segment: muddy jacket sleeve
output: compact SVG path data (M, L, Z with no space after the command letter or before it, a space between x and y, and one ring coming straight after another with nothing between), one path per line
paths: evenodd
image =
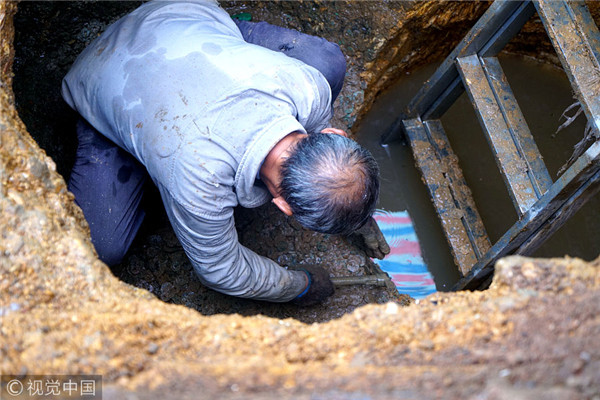
M178 203L166 191L160 190L173 228L202 283L215 290L229 295L278 302L284 302L294 299L304 288L306 283L304 273L287 270L272 261L253 252L239 243L234 223L232 208L220 215L202 215Z

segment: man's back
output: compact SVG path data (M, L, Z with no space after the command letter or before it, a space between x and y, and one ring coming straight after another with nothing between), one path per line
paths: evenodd
M172 182L173 172L181 161L193 162L192 156L181 152L211 154L218 165L209 166L211 185L230 185L239 166L257 136L276 135L271 131L295 130L320 131L329 118L330 89L321 74L311 67L287 56L245 42L235 24L217 4L209 1L196 2L152 2L146 4L114 24L82 53L65 79L63 93L67 102L101 133L132 154L144 164L155 181L170 188L178 196L173 185L185 191L188 182ZM253 189L249 187L238 187L238 196L243 204ZM180 201L191 201L192 194L181 193Z

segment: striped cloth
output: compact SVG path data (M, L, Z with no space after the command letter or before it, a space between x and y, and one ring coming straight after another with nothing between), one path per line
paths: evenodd
M407 294L416 299L422 298L436 292L436 286L421 255L421 249L410 217L407 211L391 212L378 210L374 213L374 218L385 237L391 249L390 254L383 260L373 260L385 272L389 275L396 286L399 293Z

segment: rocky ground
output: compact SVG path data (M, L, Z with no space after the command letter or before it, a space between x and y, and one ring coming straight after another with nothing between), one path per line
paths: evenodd
M291 305L255 301L227 296L206 288L199 281L188 259L164 216L153 223L147 225L135 243L127 259L113 270L117 277L128 283L147 290L166 302L185 305L206 315L223 314L238 314L246 316L260 314L276 318L294 318L307 323L327 321L341 316L365 304L374 303L382 304L391 301L407 306L411 300L409 296L399 295L394 288L361 285L336 288L336 294L320 305L308 308L299 308ZM358 276L379 273L379 269L360 249L358 238L346 238L321 234L304 229L294 220L283 215L275 206L269 204L254 210L236 209L236 218L240 243L286 267L295 267L305 264L320 264L327 267L331 276Z
M600 331L600 259L590 263L570 258L551 260L511 257L498 262L492 287L485 292L438 294L403 308L397 301L354 308L368 302L378 303L392 298L377 290L340 294L329 303L330 315L308 310L272 309L261 303L243 303L203 290L190 275L189 266L158 213L126 264L112 271L96 259L85 223L53 161L28 134L29 129L57 161L59 172L69 171L68 153L73 140L56 140L55 129L68 125L68 117L61 118L55 86L75 54L113 19L133 4L117 2L19 4L24 9L30 6L32 35L20 38L14 69L27 72L14 78L20 114L16 112L12 90L12 20L17 4L0 0L0 373L5 374L62 374L93 373L103 375L105 399L293 398L298 399L381 399L389 398L562 399L600 399L600 349L596 342ZM336 122L351 127L393 75L445 54L488 4L477 2L276 2L225 3L232 12L250 11L255 18L278 22L339 41L349 58L349 81L336 108ZM344 238L327 237L306 232L268 207L236 215L242 242L283 264L321 261L331 266L333 274L366 274L368 262L356 246ZM56 117L36 123L36 118L47 111ZM38 42L43 43L44 54L34 53ZM528 44L539 38L531 28ZM337 318L325 323L303 324L332 318Z

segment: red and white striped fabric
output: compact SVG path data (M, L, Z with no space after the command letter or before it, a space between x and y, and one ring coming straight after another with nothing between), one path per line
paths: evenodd
M372 260L379 265L381 269L389 275L401 294L407 294L416 299L421 298L436 292L436 287L433 279L421 255L421 249L410 217L406 211L392 212L377 210L373 216L391 248L390 254L383 260Z

